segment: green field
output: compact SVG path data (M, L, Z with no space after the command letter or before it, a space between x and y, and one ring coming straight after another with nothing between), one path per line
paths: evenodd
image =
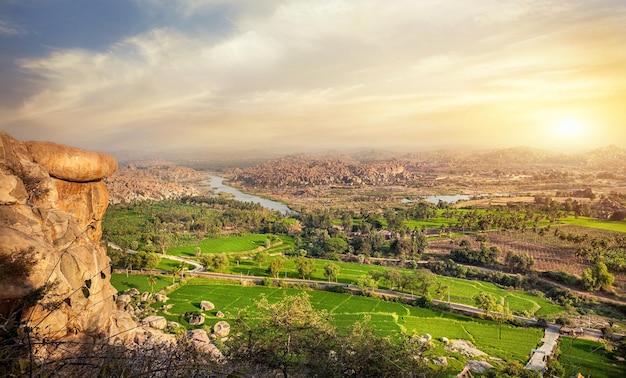
M592 218L586 217L578 217L570 216L566 218L557 219L559 223L584 227L626 233L626 221L610 221L600 220Z
M212 253L252 252L260 248L264 247L268 234L250 234L252 235L226 237L220 238L205 238L201 244L197 244L179 247L175 247L167 249L167 254L176 256L191 257L195 256L195 250L198 246L203 254ZM292 248L294 239L288 236L280 235L279 238L283 243L268 249L268 253L279 252L285 249Z
M564 311L561 307L548 300L526 292L518 290L511 291L500 287L492 283L441 276L437 276L437 280L450 288L450 295L453 302L474 305L474 297L481 292L487 292L496 296L499 304L503 297L506 305L513 313L542 316L550 316ZM323 276L324 265L330 262L339 266L340 270L337 282L349 284L354 284L360 276L366 275L371 271L383 273L391 268L387 267L314 259L315 269L311 276L312 280L324 281L328 280ZM261 268L249 259L244 259L238 265L233 260L226 272L248 276L267 276L266 271L269 262L264 263ZM293 259L286 259L284 268L278 278L301 278L298 273ZM407 274L413 273L408 269L397 269ZM388 288L383 285L378 285L380 289ZM431 295L435 297L434 287Z
M613 359L610 353L605 350L603 344L589 340L581 339L574 339L567 337L562 337L559 341L559 347L561 351L561 356L558 361L565 367L566 376L572 376L579 372L586 377L601 378L626 377L626 362Z
M446 336L450 339L461 338L471 341L480 349L493 356L508 360L526 361L531 349L536 347L542 336L543 330L502 325L502 339L499 338L501 328L497 323L439 311L419 308L393 302L388 302L372 298L320 291L307 291L314 308L318 310L327 310L332 316L339 331L345 332L356 322L361 322L366 316L371 318L369 322L379 336L393 336L403 332L410 334L414 333L422 335L428 333L436 339ZM281 300L284 295L294 295L302 291L294 289L277 289L260 286L244 287L235 283L229 284L203 279L191 279L187 284L168 294L173 307L168 313L158 312L169 320L178 321L185 326L190 327L181 314L190 311L200 311L199 305L202 300L209 300L216 305L215 310L207 314L205 325L211 326L221 319L215 316L216 311L221 311L227 316L223 318L232 324L238 310L247 307L254 313L254 303L263 293L271 302ZM121 280L115 279L117 289L122 289L125 277ZM148 282L145 277L138 283ZM441 343L437 340L436 344L441 348ZM161 304L155 304L158 309Z
M151 288L148 279L149 275L142 275L132 274L127 276L126 274L111 274L111 283L119 292L131 288L135 288L141 292L150 292ZM154 287L154 291L156 292L172 284L172 277L156 275L157 281Z

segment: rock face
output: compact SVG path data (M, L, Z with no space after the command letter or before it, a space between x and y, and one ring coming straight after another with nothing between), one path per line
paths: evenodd
M106 251L99 243L102 233L101 220L108 204L108 194L103 179L118 168L115 159L107 155L51 143L37 142L20 142L0 130L0 317L21 317L33 330L33 334L52 340L86 340L114 335L124 336L126 331L137 326L129 315L118 309L114 298L117 293L109 281L111 269ZM25 298L34 298L38 303L25 302ZM35 295L40 288L43 295Z

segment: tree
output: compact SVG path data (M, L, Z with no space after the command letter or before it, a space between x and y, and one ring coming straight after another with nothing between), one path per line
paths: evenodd
M258 264L259 269L262 265L262 264L266 262L268 256L266 251L260 251L253 256L253 261Z
M177 266L173 267L172 274L172 284L174 284L176 275L178 275L182 273L184 267L182 263Z
M392 289L392 291L395 286L398 286L401 291L402 287L403 279L402 274L399 270L395 269L390 269L385 273L385 277L389 283L390 289Z
M268 274L273 277L278 278L278 275L283 268L284 266L284 258L280 257L277 257L271 261L267 271Z
M246 311L240 313L236 329L245 331L230 338L228 352L231 358L241 364L250 366L249 369L261 376L270 376L272 372L280 371L283 377L296 376L305 376L317 371L317 376L330 376L335 375L327 370L332 369L331 350L338 350L335 345L335 330L330 321L330 316L325 310L317 311L311 305L308 294L304 293L294 296L285 296L282 301L271 304L263 293L256 303L257 310L251 315L259 320L254 327L250 328Z
M304 279L305 279L308 275L309 279L314 270L315 266L314 261L311 259L302 256L295 259L295 261L296 267L300 276Z
M323 249L326 254L339 254L344 253L348 250L348 245L347 241L342 238L338 237L331 237L323 241Z
M533 268L535 263L534 258L527 253L515 253L508 251L505 257L505 264L510 272L524 274L531 272Z
M497 304L496 297L491 294L485 292L481 292L474 297L475 303L477 307L485 311L485 315L487 315L496 308Z
M357 285L363 294L369 295L378 288L378 282L370 275L362 275L358 277L357 281Z
M336 280L339 274L340 269L339 266L333 263L326 263L324 266L324 276L327 277L329 282L332 280Z
M154 286L157 282L157 277L153 275L149 275L147 279L148 279L149 284L151 287L151 293L154 293Z
M214 256L213 265L214 268L219 271L223 271L229 265L229 261L228 257L225 253L221 253Z
M414 274L417 280L417 284L415 288L420 295L426 298L430 298L429 292L432 287L437 283L437 279L435 274L428 269L423 268L421 269L417 269Z
M612 285L614 281L614 276L610 273L608 271L606 264L600 261L595 264L593 268L587 268L583 270L583 273L581 278L581 282L584 288L589 291L595 291L602 290L609 291L612 289Z

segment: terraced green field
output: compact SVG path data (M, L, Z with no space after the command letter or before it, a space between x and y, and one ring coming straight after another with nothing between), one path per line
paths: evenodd
M589 340L581 339L573 339L568 337L564 337L559 340L559 345L561 352L561 356L558 361L565 367L566 376L573 376L577 373L581 373L585 377L603 378L626 377L626 362L613 359L610 353L605 350L603 344Z
M367 316L370 324L380 336L394 336L403 332L423 335L427 333L437 339L444 337L451 339L459 338L469 340L486 353L506 360L513 359L524 362L527 358L531 349L536 347L543 334L543 330L531 328L519 328L506 325L502 325L502 339L500 339L500 325L496 323L455 314L451 314L436 310L424 309L393 302L388 302L372 298L320 291L306 291L315 309L328 311L333 317L335 326L342 332L347 332L355 322L362 322ZM219 282L203 279L191 279L187 284L168 294L173 307L168 313L158 312L169 320L178 321L185 326L190 327L181 314L193 311L200 311L200 302L207 299L216 305L216 309L207 314L205 325L211 326L221 319L215 316L217 311L221 311L226 315L224 319L233 323L238 310L248 307L254 315L255 308L254 301L264 294L271 302L280 300L286 295L294 295L303 291L294 289L278 289L259 286L245 287L238 284ZM116 287L123 290L123 280L115 279ZM442 347L441 341L436 341L437 346ZM155 304L157 308L161 305Z

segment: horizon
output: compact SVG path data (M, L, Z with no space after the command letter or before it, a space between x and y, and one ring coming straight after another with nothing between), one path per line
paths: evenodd
M181 154L190 151L236 154L255 152L274 155L379 150L401 153L454 149L473 150L526 146L554 152L577 153L613 145L626 148L626 7L618 0L602 0L591 4L568 0L557 4L511 1L401 1L393 2L373 1L357 5L339 0L267 2L206 0L195 1L171 0L94 1L82 4L66 0L48 2L28 1L5 3L0 10L0 128L19 140L42 140L114 154L129 151L139 154Z

